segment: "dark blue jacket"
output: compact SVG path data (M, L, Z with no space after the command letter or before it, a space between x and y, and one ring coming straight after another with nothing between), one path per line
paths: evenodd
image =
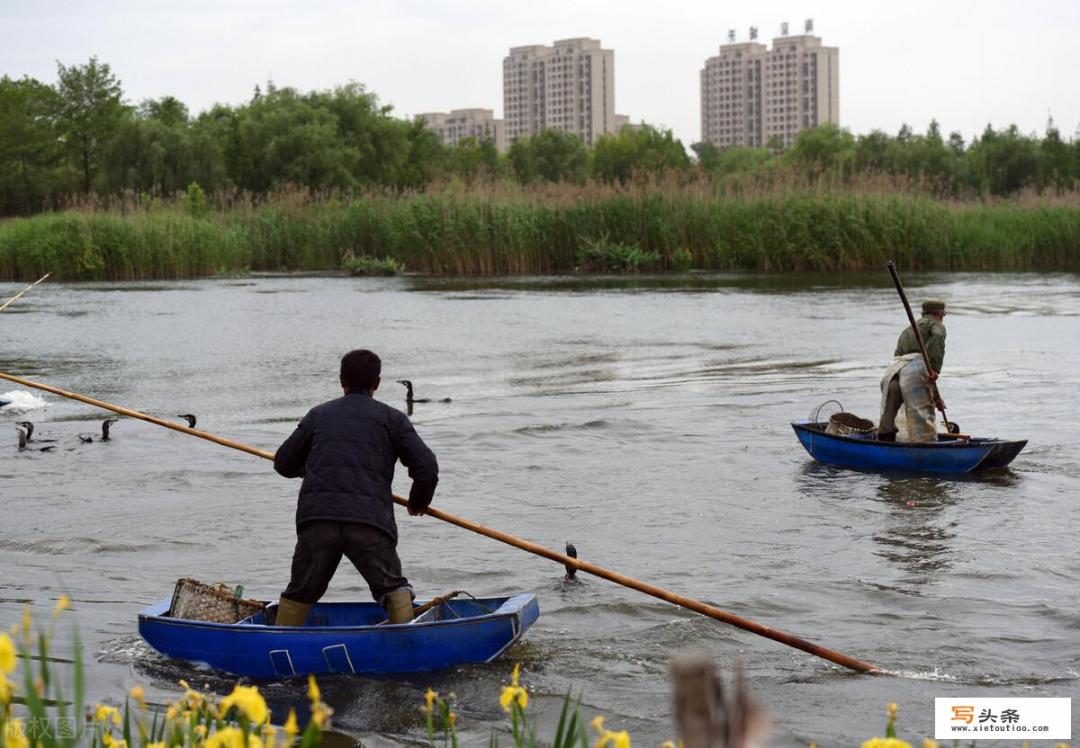
M407 468L413 483L409 499L411 507L425 508L429 505L439 477L436 457L417 434L408 418L401 412L374 399L365 392L353 392L313 408L275 453L274 469L285 478L302 477L296 516L297 528L309 521L322 520L363 523L378 527L396 540L397 534L391 486L397 459Z

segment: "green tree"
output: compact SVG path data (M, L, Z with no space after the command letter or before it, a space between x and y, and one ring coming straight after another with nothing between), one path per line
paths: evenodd
M1070 187L1076 177L1072 150L1062 139L1059 131L1051 118L1048 122L1044 137L1039 145L1040 167L1039 183L1041 187L1049 187L1060 193Z
M0 81L0 215L35 212L45 208L50 197L59 186L59 171L62 155L58 147L52 112L55 108L56 92L49 86L28 77L17 81L5 76Z
M634 127L625 127L617 134L606 134L597 139L593 155L593 175L606 182L628 182L637 174L654 176L671 171L680 172L690 167L690 161L682 142L674 137L670 130L662 130L645 125Z
M58 62L57 104L55 114L56 122L69 157L82 176L82 192L89 193L93 188L105 148L128 110L122 102L122 90L120 82L114 76L108 64L101 63L93 56L86 65L68 67Z
M1037 183L1040 163L1039 144L1035 139L1022 135L1014 124L1002 131L995 131L989 124L982 136L969 147L967 155L970 178L977 189L999 196L1005 196L1016 192L1027 186Z
M446 167L447 149L442 143L438 135L421 121L415 121L409 125L407 134L408 154L397 181L400 186L408 188L422 188L441 176Z
M174 127L188 124L190 117L188 107L173 96L166 96L156 100L150 99L145 100L140 104L138 112L141 117L148 120L156 120L169 127Z
M492 177L497 173L498 165L498 154L493 141L489 139L478 140L473 137L467 137L459 141L449 152L450 170L464 178L467 182L471 182L479 177Z
M697 161L698 167L707 173L714 173L718 168L720 161L720 149L714 144L710 142L700 142L691 144L690 149L695 155Z
M584 183L588 177L589 161L589 151L581 140L576 135L548 128L533 136L516 140L509 149L508 159L518 181L528 183L538 179L550 182L561 182Z
M784 156L791 163L798 164L814 171L848 167L853 163L855 156L855 139L850 132L833 124L826 124L800 132L795 142Z

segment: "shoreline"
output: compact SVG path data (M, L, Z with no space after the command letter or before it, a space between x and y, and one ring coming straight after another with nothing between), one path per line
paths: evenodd
M722 196L672 188L626 193L573 194L436 192L399 196L378 195L348 200L297 200L295 195L255 206L192 213L181 205L160 205L126 212L76 211L43 214L0 222L0 281L28 281L50 271L55 280L162 280L267 273L384 275L474 277L722 272L784 273L877 271L892 259L906 271L1080 271L1080 206L1055 201L954 204L906 194L796 193L788 195Z

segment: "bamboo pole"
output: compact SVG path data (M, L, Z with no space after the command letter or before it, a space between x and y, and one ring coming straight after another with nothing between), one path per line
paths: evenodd
M17 300L37 285L47 279L52 273L46 273L45 275L29 285L10 299L0 306L0 313L11 304Z
M887 267L904 307L918 343L927 373L933 371L925 344L908 300L893 262L889 260ZM931 381L930 384L935 401L935 405L941 413L947 433L953 431L944 409L939 404L941 400L936 381Z
M725 611L703 602L683 596L657 586L564 554L440 510L429 507L425 514L476 533L629 588L830 661L858 672L880 674L885 671L869 663ZM37 389L194 436L224 446L272 461L275 456L270 452L120 406L5 373L0 372L0 378L31 388ZM399 505L408 506L406 498L394 495L393 500Z

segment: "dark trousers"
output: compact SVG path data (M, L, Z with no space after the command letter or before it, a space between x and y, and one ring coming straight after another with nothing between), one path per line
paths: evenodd
M897 427L895 423L895 419L900 407L903 403L903 397L899 379L899 373L890 380L887 390L885 406L881 414L879 425L879 433L894 433L898 431Z
M373 526L359 523L324 521L311 521L299 527L291 570L291 579L282 596L299 603L314 604L324 595L343 555L347 557L367 583L375 600L382 604L385 595L400 589L412 589L403 575L395 541L381 530Z

